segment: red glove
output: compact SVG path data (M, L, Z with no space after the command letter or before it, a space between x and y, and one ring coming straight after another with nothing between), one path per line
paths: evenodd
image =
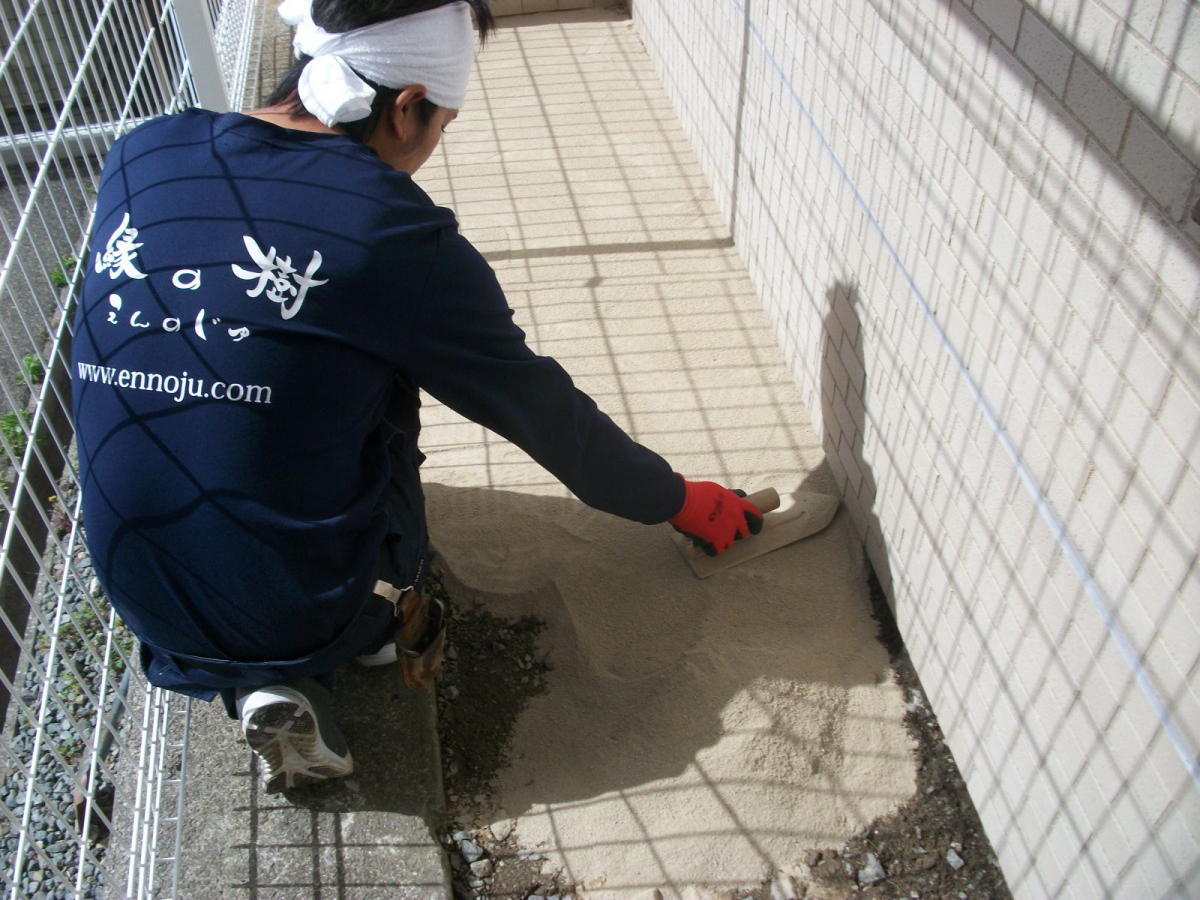
M679 531L692 539L693 543L710 556L717 556L734 545L734 541L760 532L763 524L763 516L754 505L743 499L745 492L732 491L712 482L690 482L684 479L686 494L683 509L669 522Z

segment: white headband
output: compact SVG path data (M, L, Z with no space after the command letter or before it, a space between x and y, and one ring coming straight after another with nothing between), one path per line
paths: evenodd
M423 84L429 100L440 107L460 109L464 102L474 56L474 39L469 4L460 0L427 11L336 34L326 32L311 20L311 0L283 0L278 9L281 19L297 28L293 44L296 55L312 57L301 75L297 92L304 107L326 126L365 118L376 93L362 78L392 89Z

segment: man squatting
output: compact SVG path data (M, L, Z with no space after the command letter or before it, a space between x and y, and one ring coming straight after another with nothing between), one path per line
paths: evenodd
M87 539L96 572L111 602L141 642L141 661L150 683L206 700L220 695L261 761L270 792L352 772L352 756L329 711L333 671L356 658L365 663L399 662L408 685L426 684L440 666L444 635L441 611L422 591L430 560L417 446L419 389L519 446L590 506L643 524L670 522L714 554L762 527L758 509L718 484L685 481L663 458L629 438L555 362L530 351L490 267L458 230L453 212L436 206L412 180L464 103L474 51L473 12L483 39L495 25L486 0L284 0L279 12L295 29L296 62L262 108L243 116L193 109L146 123L113 144L100 181L92 246L74 331L74 402Z

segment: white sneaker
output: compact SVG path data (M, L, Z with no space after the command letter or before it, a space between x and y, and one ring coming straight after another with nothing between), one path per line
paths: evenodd
M238 694L237 707L246 740L259 759L263 769L267 793L276 793L290 788L351 774L354 768L352 758L344 737L331 718L329 691L311 679L270 686Z
M380 650L374 653L361 655L355 658L358 664L365 667L378 667L393 664L398 661L398 651L394 640L389 638Z

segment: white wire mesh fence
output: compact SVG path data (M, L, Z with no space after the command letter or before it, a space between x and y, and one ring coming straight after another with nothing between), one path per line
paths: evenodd
M234 109L245 93L250 66L246 63L251 55L252 38L255 33L254 22L257 0L207 0L214 34L218 59L225 78L228 96Z
M198 36L182 33L173 0L9 0L0 12L4 54L0 60L0 229L0 530L0 714L4 718L0 738L0 884L10 899L173 895L186 763L188 705L146 684L134 660L134 641L115 616L92 572L84 538L69 419L71 316L86 258L94 199L105 155L115 138L151 117L197 104L188 50ZM256 0L177 0L182 5L204 2L212 27L199 37L214 44L229 96L240 98L244 90Z

